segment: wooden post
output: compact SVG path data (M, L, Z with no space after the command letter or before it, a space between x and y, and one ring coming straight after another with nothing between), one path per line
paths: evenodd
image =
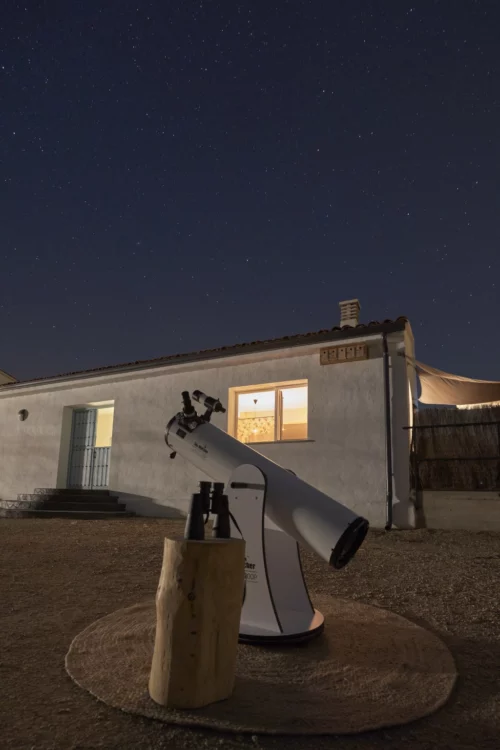
M157 620L154 651L149 682L149 694L156 703L173 708L198 708L229 697L234 686L239 629L244 587L245 541L238 539L207 539L203 541L165 538L162 570L156 597Z

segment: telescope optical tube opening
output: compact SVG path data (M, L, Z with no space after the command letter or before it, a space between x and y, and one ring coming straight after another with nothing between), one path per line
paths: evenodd
M329 564L335 569L341 569L352 559L362 544L368 532L369 524L367 520L362 517L358 517L351 523L343 533L334 548L330 557Z

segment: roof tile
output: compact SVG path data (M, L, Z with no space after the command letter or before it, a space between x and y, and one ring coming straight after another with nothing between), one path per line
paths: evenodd
M393 320L387 319L382 322L376 321L355 326L336 326L332 328L308 333L291 335L265 340L259 340L193 352L176 354L147 360L138 360L131 362L104 366L78 371L74 371L22 381L12 384L0 385L0 389L25 384L42 382L62 378L68 378L110 372L126 368L161 366L179 362L202 361L222 356L226 353L230 356L235 356L251 349L257 352L281 348L288 343L295 346L311 342L322 337L334 336L346 331L354 331L356 337L366 334L381 332L387 328L403 328L408 321L406 317L401 316Z

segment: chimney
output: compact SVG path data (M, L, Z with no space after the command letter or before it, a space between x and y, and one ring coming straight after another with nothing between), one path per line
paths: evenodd
M360 303L358 299L353 299L351 300L346 300L339 303L341 314L340 327L349 326L354 327L358 325L359 323Z

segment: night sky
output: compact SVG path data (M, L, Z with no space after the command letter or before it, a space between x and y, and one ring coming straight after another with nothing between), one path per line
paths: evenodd
M362 322L407 315L414 330L419 360L471 377L500 379L499 317L500 219L500 4L494 0L403 0L220 1L27 0L5 4L0 21L0 367L21 379L338 326L340 299L360 298Z

